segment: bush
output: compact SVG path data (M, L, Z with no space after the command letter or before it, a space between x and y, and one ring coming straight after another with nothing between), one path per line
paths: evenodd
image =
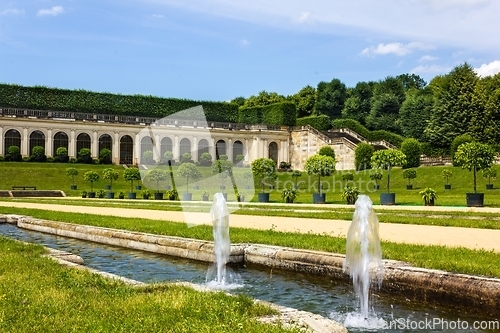
M40 146L34 146L32 149L32 151L33 161L38 162L44 162L46 161L46 157L44 147Z
M368 139L371 141L379 141L384 140L392 144L397 147L401 147L402 142L404 139L404 137L398 134L393 133L385 130L378 130L370 132Z
M112 153L110 149L104 148L100 150L99 157L99 162L102 164L111 164L112 162Z
M411 180L416 178L417 177L417 173L415 169L407 169L403 171L403 178L408 180L408 185L412 184L411 183Z
M328 146L323 146L319 149L318 154L324 156L329 156L335 159L335 153L332 147Z
M20 148L17 146L9 146L7 151L8 153L5 160L8 161L14 161L12 162L19 161L23 161L23 158L21 154L20 153Z
M189 153L184 153L181 157L180 162L181 164L186 163L193 163L192 159L191 158L191 154Z
M62 163L67 163L69 160L68 151L66 147L58 147L56 150L57 161L56 159L55 161Z
M280 126L296 126L296 107L294 102L281 102L263 106L240 108L238 114L238 122L248 124L262 124Z
M355 150L355 166L356 170L360 170L371 169L371 158L374 152L374 148L372 145L365 143L359 143Z
M449 155L449 150L445 148L437 147L434 146L427 142L422 142L424 143L421 143L422 150L422 154L426 156L433 157L438 157L445 156Z
M450 153L452 160L453 166L459 166L455 159L455 153L457 152L458 148L461 144L472 142L475 140L468 134L464 134L456 137L455 138L452 142L450 148Z
M329 116L325 115L322 115L318 116L310 116L296 119L296 125L299 126L304 126L309 125L314 128L320 131L326 131L330 129L331 127L331 120Z
M83 148L79 150L78 157L81 163L89 164L93 163L91 156L91 150L87 148Z
M199 161L201 166L211 166L212 164L212 157L210 153L206 152L200 155L200 157Z
M406 162L403 166L403 168L411 168L420 166L420 157L422 153L422 149L421 145L419 141L413 138L408 138L403 141L401 145L401 150L406 156Z
M332 121L332 125L333 129L338 129L347 128L357 133L367 139L369 138L370 132L367 128L357 121L353 119L349 119L339 118L341 119L336 119Z

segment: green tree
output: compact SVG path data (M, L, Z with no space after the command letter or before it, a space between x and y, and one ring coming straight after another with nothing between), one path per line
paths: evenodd
M135 167L131 167L124 170L124 172L123 177L124 175L124 179L131 182L131 188L130 193L133 193L133 182L141 180L141 175L139 169Z
M34 157L34 161L38 162L42 162L46 161L45 151L44 147L40 146L34 146L32 149L32 156Z
M91 150L87 148L81 148L78 154L78 156L81 162L87 164L88 164L92 163Z
M156 182L156 192L160 194L159 182L167 180L167 172L161 169L156 168L149 171L146 176L146 179L150 181Z
M72 185L75 185L75 175L76 177L79 173L77 169L73 167L69 167L71 168L67 168L66 171L67 176L71 177L72 179Z
M330 146L323 146L319 149L318 154L324 156L329 156L335 159L335 153L334 149Z
M372 130L385 130L397 133L401 133L400 121L399 120L400 103L398 98L399 97L392 93L375 94L372 98L372 103L369 115L367 116L366 121L367 127Z
M418 75L416 74L403 74L396 76L396 79L400 81L405 91L408 91L412 89L417 89L419 90L424 88L427 84L425 80Z
M276 163L272 159L266 158L259 158L252 161L251 166L252 172L256 180L261 184L262 188L262 194L265 190L265 185L270 185L266 182L272 182L277 178L276 169Z
M455 157L456 163L464 169L468 169L469 171L473 171L474 183L474 193L478 192L477 191L477 172L481 170L487 169L491 167L493 163L496 153L489 145L481 143L475 142L468 142L460 145L455 153Z
M387 169L388 174L387 177L387 193L390 193L390 176L391 168L395 166L400 166L406 163L406 156L401 151L393 149L386 149L380 150L375 152L372 157L371 162L374 167L379 168Z
M371 99L373 95L373 88L376 82L358 82L354 88L349 88L347 91L347 97L344 103L344 106L342 110L342 117L356 120L365 126L366 122L366 119L370 112L371 104Z
M68 151L66 147L58 147L56 150L56 155L58 159L59 162L64 163L69 162Z
M318 83L316 91L316 101L314 109L314 115L327 115L333 119L341 117L341 113L343 108L346 97L347 89L344 83L343 83L338 79L334 79L329 82L322 82Z
M264 90L263 90L256 96L251 96L247 99L245 101L241 108L245 108L261 106L265 106L271 104L282 102L286 100L284 96L280 95L275 92L270 93Z
M434 101L431 89L419 90L414 90L409 91L405 100L401 106L399 116L402 135L406 137L411 137L423 142L425 138L424 132L426 128L432 112Z
M199 161L201 166L208 166L212 165L212 157L210 153L206 152L200 155Z
M99 179L99 175L97 172L93 171L87 171L84 175L84 180L90 182L90 192L93 192L93 183L98 181Z
M356 170L360 170L371 169L371 158L374 152L374 147L371 145L367 143L362 142L357 145L357 146L355 150L355 166Z
M474 107L473 101L478 78L473 68L467 63L456 67L445 77L440 80L435 88L436 98L434 108L425 131L426 138L432 144L439 147L449 147L453 139L459 135L466 133L469 129Z
M232 170L234 166L232 162L227 159L227 155L220 155L218 159L212 163L212 172L213 174L217 174L221 180L221 185L225 187L225 181L228 177L232 175Z
M107 168L103 170L103 179L105 179L109 181L110 189L112 189L113 180L114 181L116 181L119 177L119 173L112 168Z
M476 141L492 144L497 144L500 140L500 72L493 77L489 76L479 80L476 86L473 102L473 106L471 110L472 115L468 130Z
M106 148L102 148L99 153L99 155L100 163L105 164L111 164L112 160L112 152L111 150Z
M455 154L458 149L458 147L464 143L474 142L473 141L475 140L468 134L463 134L454 138L451 144L450 150L450 154L452 159L452 162L454 166L458 166L458 164L455 160Z
M403 164L403 168L412 168L420 166L420 157L422 154L422 148L421 143L417 140L413 138L408 138L403 141L401 145L401 152L405 153L406 158L406 162L407 163Z
M303 88L297 93L291 96L291 100L295 103L297 112L297 118L305 117L312 115L314 111L314 107L316 100L316 89L313 87L308 85Z
M189 193L189 180L191 179L195 180L201 178L201 174L196 165L192 163L182 163L177 170L178 175L186 180L186 193Z
M333 157L316 154L308 158L306 161L304 168L308 175L313 175L318 177L318 192L316 192L321 194L321 177L330 176L335 170L335 165L336 161Z

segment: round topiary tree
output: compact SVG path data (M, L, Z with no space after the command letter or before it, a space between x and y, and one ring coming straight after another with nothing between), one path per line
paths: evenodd
M131 167L124 170L124 174L123 175L125 180L130 181L131 183L131 188L130 193L134 193L135 195L135 192L133 192L133 182L141 180L141 175L139 169L135 167Z
M374 152L374 147L367 143L362 143L359 143L355 150L355 166L357 171L362 170L371 169L371 158Z
M379 185L378 182L383 179L383 175L379 168L376 168L371 171L369 175L369 178L375 182L375 184L374 189L377 190L379 189Z
M102 164L111 164L112 162L112 152L111 150L106 148L102 148L99 154L99 162Z
M420 157L422 154L422 148L421 143L417 140L413 138L408 138L403 141L401 145L401 150L406 156L406 162L403 166L403 168L412 168L420 166Z
M73 167L69 167L71 168L67 168L66 171L67 176L71 177L72 179L71 189L76 191L77 187L75 183L75 175L76 177L79 173L77 169Z
M177 171L178 175L186 180L186 193L189 193L189 180L191 179L195 180L201 178L201 174L196 165L192 163L183 163L178 167Z
M9 158L10 161L22 161L22 156L20 153L20 148L17 146L9 146L7 151Z
M334 160L335 158L335 153L332 147L330 146L323 146L319 149L318 154L319 155L324 156L328 156L333 158Z
M212 165L212 156L210 153L206 152L200 155L199 161L201 166L208 166Z
M153 151L149 150L147 150L142 153L142 163L148 165L153 164L154 160L154 155Z
M408 180L407 189L412 189L412 187L411 180L416 178L417 177L417 173L415 169L407 169L403 171L403 178Z
M221 180L221 189L225 189L225 179L233 174L232 173L233 164L232 162L228 160L226 155L221 155L220 158L213 162L212 166L212 170L213 174L218 174ZM223 158L226 157L225 159Z
M452 176L453 175L453 171L449 169L443 169L442 172L442 176L445 181L445 189L451 189L451 184L449 184L449 180Z
M302 175L302 172L298 170L294 170L291 175L291 176L294 180L295 183L294 188L297 189L298 189L299 185L298 187L298 177L299 179Z
M167 162L171 160L173 160L173 158L174 156L172 151L166 151L163 155L163 159Z
M375 152L372 157L371 161L373 166L378 168L387 169L388 173L387 178L387 193L390 193L390 172L392 167L396 166L400 166L406 163L406 158L405 154L398 150L394 149L386 149L380 150Z
M321 193L321 177L330 176L335 170L335 160L332 156L318 155L319 154L311 156L307 159L304 168L308 175L318 176L318 192L313 195L313 202L318 203L325 203L325 195Z
M84 175L84 180L90 182L90 193L93 193L93 196L95 196L95 192L93 190L93 183L98 181L99 179L99 175L97 172L93 171L87 171Z
M58 147L56 150L56 155L59 162L63 163L67 163L69 160L68 151L66 147Z
M163 170L156 168L149 171L146 176L146 179L150 181L156 182L156 193L160 193L160 188L159 184L161 181L165 181L167 178L167 172Z
M88 164L92 163L91 150L88 148L81 148L78 154L78 156L79 160L83 163Z
M45 151L44 147L40 146L34 146L32 149L32 155L35 162L45 162L46 160Z
M475 142L469 142L460 145L457 150L455 154L455 159L456 163L464 169L468 169L469 171L473 171L474 187L474 193L477 193L477 171L478 171L490 168L493 163L496 153L489 145L481 143Z
M119 176L118 172L116 171L112 168L107 168L103 170L103 179L105 179L109 181L109 190L112 190L112 184L114 183L112 182L117 180Z
M270 184L266 182L273 182L277 178L276 169L276 163L272 159L266 158L259 158L252 161L251 166L252 172L254 176L258 181L262 187L262 192L264 194L266 185L270 186Z

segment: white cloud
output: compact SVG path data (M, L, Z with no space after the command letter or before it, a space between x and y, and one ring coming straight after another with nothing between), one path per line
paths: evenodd
M475 69L476 73L481 77L492 76L500 72L500 60L496 60L487 64L483 64L478 68Z
M434 61L439 59L440 58L433 56L429 55L426 55L422 56L419 60L419 62L429 62Z
M311 13L306 11L302 11L299 16L294 19L296 23L303 23L310 22L311 20Z
M410 73L419 74L431 74L433 75L444 74L449 72L453 69L449 66L448 66L432 64L430 65L420 65L414 68L410 71Z
M399 56L403 56L411 53L416 50L425 50L432 49L434 46L424 44L419 42L412 42L407 44L397 43L390 43L386 44L380 43L375 47L371 46L362 50L360 54L365 56L378 55L383 55L394 54Z
M37 12L37 16L56 16L61 14L64 13L64 10L62 6L53 6L52 8L48 9L42 9Z
M7 9L0 11L0 15L4 16L11 15L15 16L18 15L23 15L25 14L24 10L22 10L14 8L10 8L8 9Z

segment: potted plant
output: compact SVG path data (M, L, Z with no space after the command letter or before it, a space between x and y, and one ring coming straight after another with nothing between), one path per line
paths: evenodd
M120 199L124 199L125 195L126 194L122 191L120 191L118 195L119 200Z
M284 199L286 203L293 203L297 195L297 190L294 188L290 187L286 187L284 188L283 189L281 195L283 199Z
M209 193L208 191L204 191L202 194L202 200L204 201L208 201L209 199Z
M118 179L119 175L117 171L116 171L112 168L107 168L103 170L103 179L109 180L109 183L106 188L106 189L110 191L107 194L107 198L110 199L114 198L114 192L112 192L112 187L113 181Z
M442 172L442 176L445 181L444 189L446 190L450 190L452 187L450 183L449 185L449 180L452 176L453 174L452 170L448 169L443 169Z
M272 182L277 178L276 169L276 163L272 159L266 158L259 158L254 160L251 164L252 174L253 172L254 177L258 179L262 188L262 192L258 194L258 202L269 202L269 193L265 193L265 187L271 185L266 182Z
M477 193L477 173L478 171L490 168L493 163L496 153L489 145L476 142L467 142L469 143L464 143L459 146L455 154L455 162L464 169L468 169L469 171L473 171L473 175L474 193L466 193L466 202L467 206L483 207L484 203L484 193Z
M298 183L298 178L302 176L302 172L298 170L294 170L291 175L291 176L294 180L295 186L294 184L294 189L298 190L297 189L299 188Z
M166 197L170 200L177 200L179 199L177 190L175 189L171 189L173 190L166 191Z
M136 198L136 194L133 190L133 182L141 180L141 175L139 169L135 167L131 167L124 170L124 174L123 175L125 180L130 181L131 185L130 191L128 194L128 198L130 199L134 199Z
M380 200L382 205L395 205L395 193L390 193L390 172L392 167L404 165L406 162L406 155L400 151L395 149L384 149L376 151L373 155L371 159L372 165L378 168L383 168L387 169L387 193L380 193Z
M192 163L183 163L178 167L177 171L178 175L186 180L186 193L183 194L183 201L191 201L192 199L192 193L189 193L189 180L191 179L195 180L201 177L201 174L196 165Z
M212 166L212 170L213 174L218 174L218 175L221 180L220 190L225 190L225 179L230 176L232 175L232 173L233 163L227 159L226 155L221 155L217 160L213 162Z
M147 189L146 189L142 191L141 194L143 199L148 200L150 198L151 194L151 192Z
M72 167L68 168L66 170L67 177L68 176L72 178L72 183L70 187L72 191L77 189L77 184L76 186L74 177L78 175L78 171L76 168Z
M90 182L90 192L88 193L88 197L91 198L95 198L96 193L93 190L93 183L98 181L99 179L99 175L97 172L93 171L87 171L84 175L84 180Z
M493 189L494 186L493 185L491 182L491 180L495 180L496 179L497 173L496 169L495 169L491 167L486 169L485 169L482 171L483 177L488 179L488 183L486 185L486 189Z
M381 187L380 186L378 183L383 177L383 175L380 169L378 168L376 168L372 170L369 175L369 178L375 182L374 189L377 190Z
M346 187L349 181L353 181L354 179L354 174L352 172L349 172L342 174L342 181L345 182L345 185Z
M330 176L335 170L335 159L330 156L316 154L312 156L307 159L304 168L308 175L314 175L318 177L318 192L313 194L313 203L325 203L326 199L326 194L321 192L321 177Z
M341 198L345 200L346 200L347 204L354 205L359 195L359 191L356 186L355 188L354 186L352 187L348 185L349 186L345 186L343 191L341 194Z
M437 198L438 197L436 192L434 189L427 187L425 189L420 191L419 193L421 196L425 206L434 206L435 202L435 201Z
M412 190L413 186L412 188L411 180L416 178L417 177L417 173L415 169L405 169L403 172L403 178L408 180L408 184L406 185L406 189L408 190Z
M86 198L87 196L87 190L86 192L85 190L81 192L81 194L82 198Z
M98 198L104 198L106 194L106 191L102 189L99 189L96 194Z
M156 185L155 200L162 200L163 198L163 194L164 193L160 192L160 187L159 183L166 180L167 179L167 175L166 171L156 168L149 171L146 176L146 179L150 181L156 182Z

